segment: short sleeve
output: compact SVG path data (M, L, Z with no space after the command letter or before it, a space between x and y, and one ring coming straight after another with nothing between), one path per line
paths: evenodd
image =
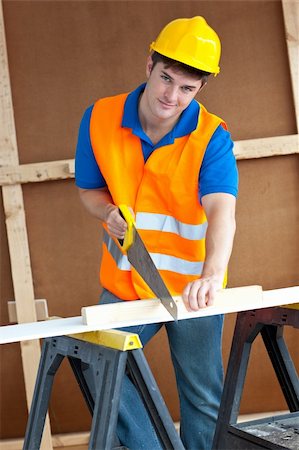
M75 159L75 181L77 186L84 189L94 189L104 187L106 186L106 182L95 159L91 143L89 130L90 128L90 119L93 107L92 105L85 112L81 121L78 136Z
M224 129L221 125L218 126L211 139L206 150L200 171L199 178L199 194L200 202L204 195L215 193L229 193L236 197L238 193L238 171L235 157L233 153L233 141L231 140L230 133Z

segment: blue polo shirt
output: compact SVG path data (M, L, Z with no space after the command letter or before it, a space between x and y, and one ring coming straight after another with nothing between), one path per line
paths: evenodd
M212 193L227 193L237 196L238 188L238 173L235 158L233 152L233 143L229 133L220 125L214 133L207 147L199 174L199 196L200 200L205 195ZM160 140L157 144L153 144L148 136L144 132L141 126L138 114L138 100L141 93L144 89L145 83L129 94L125 102L122 123L122 127L126 127L131 129L133 134L139 137L141 141L144 160L146 161L150 155L155 149L173 143L175 139L186 135L194 131L197 125L200 106L194 99L185 110L184 110L174 128ZM91 115L93 107L91 106L85 111L80 125L75 160L75 177L77 186L84 189L94 189L106 186L106 182L98 166L93 153L89 132Z

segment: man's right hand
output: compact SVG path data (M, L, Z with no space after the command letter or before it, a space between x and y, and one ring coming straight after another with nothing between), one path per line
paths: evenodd
M106 210L106 217L105 221L107 225L109 233L114 237L118 239L123 239L125 235L125 233L127 229L127 224L120 214L118 207L112 204L108 204Z

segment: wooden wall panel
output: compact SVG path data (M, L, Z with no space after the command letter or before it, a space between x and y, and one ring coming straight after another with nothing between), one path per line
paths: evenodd
M229 282L231 286L239 286L245 283L252 284L261 284L265 290L289 286L298 284L299 280L298 268L299 264L299 235L298 231L299 215L299 204L298 200L299 184L299 160L298 155L288 155L269 158L263 158L238 162L240 181L239 198L237 208L237 228L235 244L230 264L230 273Z
M294 134L296 127L284 31L282 10L280 1L130 1L7 1L3 4L20 162L25 163L66 159L74 157L79 122L84 109L99 97L132 89L144 80L145 64L149 44L164 24L176 17L203 15L219 33L223 46L221 74L211 80L200 98L207 108L226 119L234 140ZM72 316L79 314L81 306L96 304L100 289L97 278L100 255L101 230L97 222L88 216L80 205L73 180L29 184L23 187L36 298L47 298L50 315ZM238 228L230 269L230 287L249 284L260 284L266 289L298 284L298 155L239 161L240 191L237 214ZM23 436L26 418L24 387L18 344L1 346L1 416L1 438ZM53 433L88 430L90 421L68 367L64 364L54 389L50 413ZM274 380L270 383L272 372L261 345L255 345L241 412L282 409L286 406ZM145 350L174 419L179 419L178 404L165 335L162 331ZM2 324L8 321L6 304L13 296L5 227L1 216L1 295L0 310ZM234 316L227 316L225 325L224 356L227 361L234 323ZM295 333L291 330L286 333L291 349L295 356ZM299 365L298 354L294 360Z

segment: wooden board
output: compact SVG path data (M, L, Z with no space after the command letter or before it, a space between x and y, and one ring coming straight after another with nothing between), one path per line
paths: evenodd
M18 184L59 180L73 178L75 177L74 158L67 160L53 161L16 165L7 165L0 168L0 186L4 186ZM243 140L235 142L234 151L237 160L249 159L285 155L299 153L299 135L290 135L288 136L279 136L266 138Z
M282 5L285 25L286 37L288 52L291 78L294 102L296 116L297 126L298 131L299 129L299 91L298 87L299 71L299 4L298 0L282 0Z
M97 330L109 329L142 324L168 322L174 320L158 299L142 300L111 304L100 305L82 308L82 316L60 319L54 319L44 322L37 322L29 324L10 325L0 327L0 344L9 343L47 337L80 333ZM299 303L299 286L262 292L261 286L250 286L223 290L217 293L214 305L195 312L189 312L185 309L181 297L174 297L178 307L178 320L188 319L255 309Z
M45 299L36 299L35 302L36 317L38 321L41 320L46 320L49 318L48 311L47 303ZM9 322L14 323L14 322L18 322L17 318L16 303L15 301L8 301L8 312Z
M19 323L36 321L33 281L25 216L23 194L21 185L2 186L3 203L6 220L6 225L14 290L17 319ZM1 1L0 6L0 122L0 163L5 166L18 165L19 161L16 133L8 64L2 5ZM25 385L27 405L30 409L40 357L40 346L38 341L30 341L25 344L21 342L21 352ZM52 450L52 444L49 418L47 414L41 447L42 450Z

